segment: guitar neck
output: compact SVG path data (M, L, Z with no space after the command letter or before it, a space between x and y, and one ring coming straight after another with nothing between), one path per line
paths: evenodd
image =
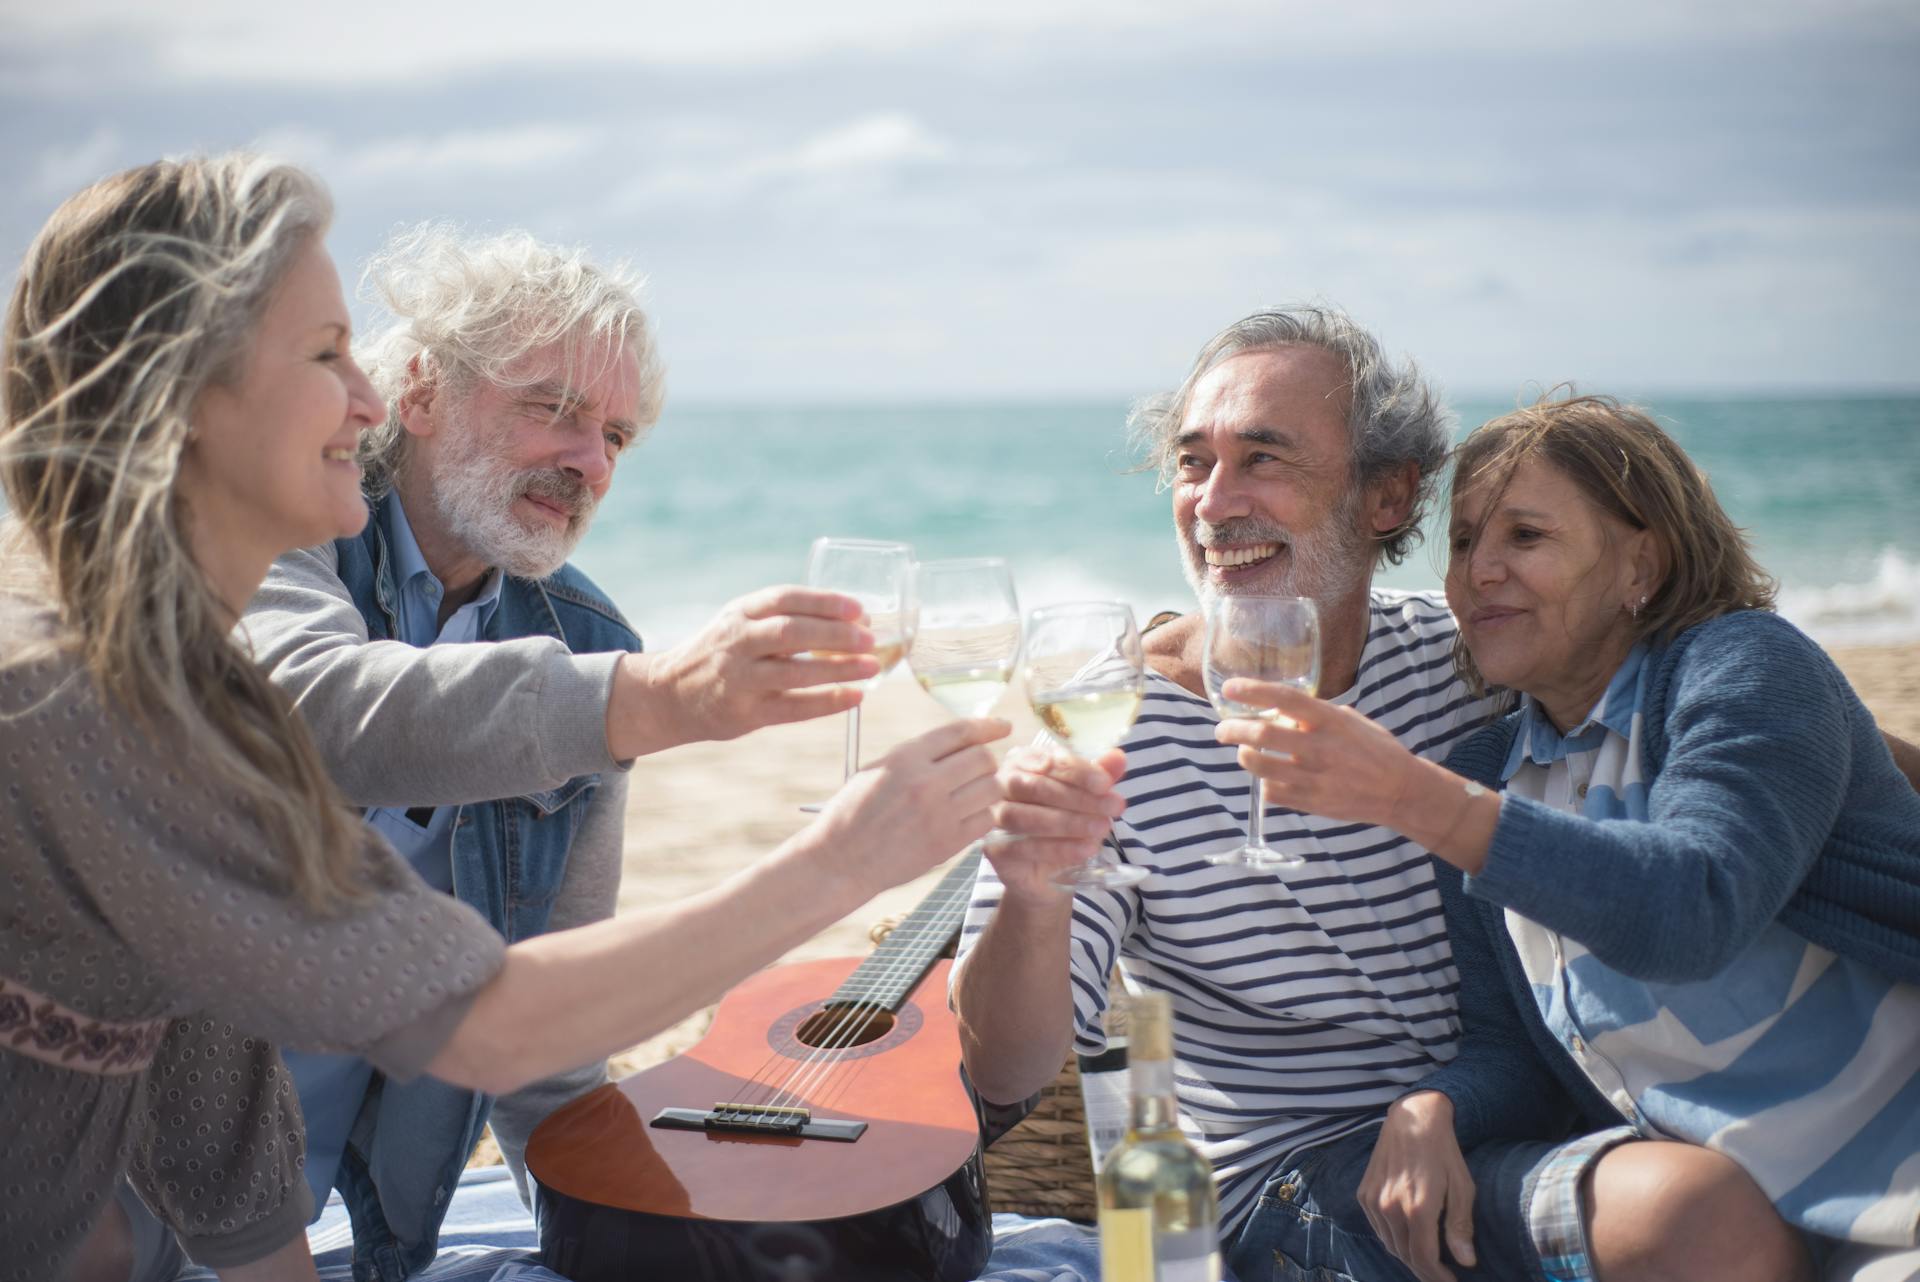
M957 935L966 912L980 858L979 849L974 846L949 870L930 894L882 942L870 956L861 963L834 994L833 1002L877 1005L888 1010L896 1010Z

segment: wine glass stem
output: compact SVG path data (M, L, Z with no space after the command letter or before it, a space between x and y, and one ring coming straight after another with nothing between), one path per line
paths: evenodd
M860 707L856 705L849 710L848 715L845 745L845 757L843 781L850 778L858 769L858 760L860 729Z
M1264 833L1264 788L1263 781L1258 775L1250 776L1250 790L1249 811L1247 823L1248 838L1247 843L1249 850L1259 850L1265 848Z

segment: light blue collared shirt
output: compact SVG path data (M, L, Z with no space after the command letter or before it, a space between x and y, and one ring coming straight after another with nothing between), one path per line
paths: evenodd
M307 1130L306 1177L313 1193L316 1217L327 1199L372 1077L372 1065L356 1055L286 1052L283 1057L296 1082ZM497 569L490 571L478 594L440 624L437 619L445 588L427 565L397 495L386 507L388 518L385 533L399 591L395 639L417 647L479 641L497 607L503 577ZM457 806L430 808L380 807L368 809L363 816L429 884L446 893L452 890L452 828Z

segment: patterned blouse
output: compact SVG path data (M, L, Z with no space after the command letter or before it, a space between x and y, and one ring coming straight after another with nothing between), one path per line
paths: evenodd
M473 910L428 888L382 843L374 853L393 889L336 915L317 916L291 900L262 832L196 767L189 747L156 739L102 700L72 657L43 649L55 631L52 612L16 597L0 597L0 1099L0 1281L58 1278L126 1175L199 1262L218 1267L250 1261L293 1239L309 1218L299 1106L273 1043L355 1051L398 1078L418 1074L446 1042L478 991L504 963L504 942Z

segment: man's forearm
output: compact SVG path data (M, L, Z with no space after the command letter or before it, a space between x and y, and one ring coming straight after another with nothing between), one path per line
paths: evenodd
M963 962L953 990L967 1072L981 1096L994 1103L1010 1104L1027 1098L1057 1075L1072 1043L1073 1013L1070 984L1071 897L1062 893L1046 903L1007 895Z

